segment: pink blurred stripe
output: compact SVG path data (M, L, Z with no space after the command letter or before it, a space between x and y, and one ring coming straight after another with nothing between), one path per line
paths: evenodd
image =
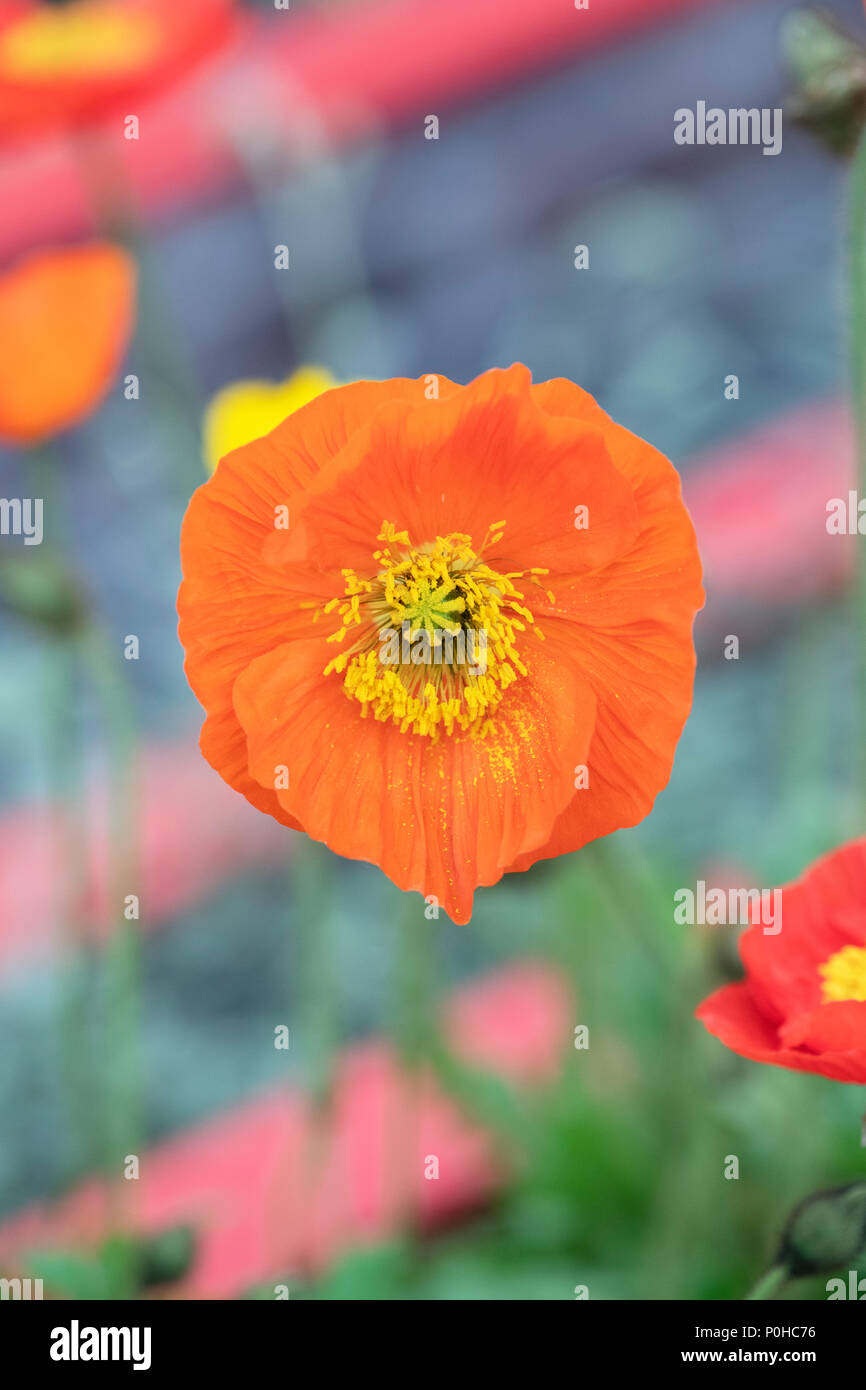
M215 195L239 179L232 129L262 127L263 113L268 141L281 134L286 148L308 156L322 140L349 145L386 126L457 100L563 59L570 52L588 52L629 32L722 0L595 0L586 11L576 11L572 0L368 0L364 3L269 14L250 39L197 70L188 80L153 102L133 104L143 132L140 141L122 140L118 119L98 128L86 147L63 136L4 150L0 173L0 261L44 242L93 233L96 225L83 162L88 161L91 178L98 162L107 161L102 176L118 189L127 189L145 218L158 217Z
M716 604L729 613L754 605L772 611L774 606L814 600L842 590L852 575L855 557L855 537L829 535L826 528L828 500L846 496L855 485L854 446L850 413L845 402L831 400L807 405L697 458L684 481L684 496L695 523L706 576L710 611Z
M276 863L290 854L293 833L253 810L214 773L199 753L194 733L180 744L149 744L142 759L139 811L141 872L139 882L129 884L129 892L139 893L143 928L160 926L168 917L212 895L226 878L255 864ZM50 953L56 940L63 907L61 895L66 878L60 816L55 807L34 805L13 807L0 815L0 973L17 963ZM83 819L88 827L89 853L82 875L82 893L75 909L82 933L98 941L110 930L112 919L108 897L109 862L108 807L103 786L97 785L86 798Z
M347 1049L338 1067L331 1121L320 1150L310 1162L313 1123L309 1105L299 1088L270 1092L144 1153L138 1181L126 1184L134 1228L148 1233L181 1223L194 1223L200 1243L195 1269L172 1296L202 1299L231 1297L251 1285L289 1272L317 1272L345 1248L383 1239L412 1215L433 1226L472 1210L492 1193L506 1172L500 1149L483 1129L466 1121L429 1075L411 1092L388 1044L377 1041ZM445 1009L446 1029L458 1056L521 1085L537 1085L554 1076L571 1040L574 1003L565 981L546 965L526 960L456 992ZM0 1269L20 1270L27 1249L90 1246L105 1234L106 1206L104 1186L90 1180L56 1205L36 1205L0 1226ZM439 1160L439 1179L426 1180L423 1167L431 1154Z

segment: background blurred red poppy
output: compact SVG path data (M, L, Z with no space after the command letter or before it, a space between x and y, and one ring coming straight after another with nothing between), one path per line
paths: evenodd
M52 128L77 126L116 114L128 114L130 107L193 69L198 62L226 45L240 30L240 16L232 0L198 0L193 4L167 0L73 0L67 4L33 3L0 15L0 139L35 135Z

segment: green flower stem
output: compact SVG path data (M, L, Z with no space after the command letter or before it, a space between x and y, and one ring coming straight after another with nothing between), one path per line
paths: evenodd
M634 1263L633 1297L672 1298L687 1296L677 1252L700 1237L708 1223L703 1191L707 1162L712 1161L714 1118L703 1104L693 1021L681 1001L698 996L698 984L691 976L697 945L689 929L675 924L673 892L677 879L653 851L645 854L636 835L628 832L587 845L556 878L549 917L557 932L552 947L573 982L578 1011L574 1021L588 1025L593 1047L619 1046L628 1037L641 1078L631 1122L643 1132L641 1142L661 1146L667 1134L681 1134L682 1140L666 1159L650 1198L644 1252ZM640 974L637 996L621 992L622 981L608 977L611 959L623 958L626 976ZM578 1063L567 1084L578 1092L585 1084L583 1067ZM596 933L609 943L602 954L591 945ZM599 1012L598 1001L604 997L605 1007Z
M82 814L83 778L80 737L76 713L78 689L75 644L62 635L49 643L50 692L47 702L49 733L45 743L50 752L52 780L60 801L59 821L61 900L58 922L58 1015L59 1069L65 1109L76 1152L77 1165L91 1172L99 1163L99 1120L95 1109L91 1077L93 1060L90 1047L86 939L80 910L85 890L85 867L88 861L86 827Z
M671 968L677 964L678 954L675 950L675 932L673 895L652 864L643 854L633 836L625 842L610 836L587 847L583 852L583 866L611 914L618 917L632 936L636 947L658 978L669 979Z
M851 316L850 325L851 377L856 438L858 498L866 498L866 127L856 147L851 170L849 223ZM861 813L861 831L863 830L862 815L866 808L866 545L858 535L856 580L854 598L855 661L858 679L857 720L854 744L858 751L857 803Z
M339 1001L333 942L334 912L333 875L336 861L326 847L303 834L292 835L291 880L294 906L293 919L296 968L293 972L292 995L298 1026L307 1092L310 1098L309 1131L302 1162L302 1184L306 1204L312 1208L329 1161L331 1149L333 1082L339 1039ZM312 1249L300 1251L301 1271L311 1280L316 1276Z
M440 1045L436 1023L433 933L440 925L426 918L423 901L414 893L402 896L396 920L397 939L394 954L393 1015L392 1032L398 1060L397 1100L391 1115L388 1149L392 1184L398 1193L397 1207L405 1229L414 1240L420 1235L416 1200L421 1180L420 1130L425 1068L437 1066Z
M398 939L395 955L394 1038L401 1060L409 1071L416 1071L432 1054L437 1033L435 1014L435 977L431 923L425 918L423 905L414 893L405 897L397 925Z
M334 959L332 878L335 862L328 848L299 833L292 840L292 882L294 891L297 952L297 1007L308 1089L318 1110L326 1110L329 1104L339 1035L337 985Z
M107 986L106 1031L108 1050L106 1069L103 1165L108 1183L110 1223L116 1233L127 1227L127 1182L122 1173L127 1154L141 1158L142 1137L139 1038L140 1014L139 984L140 962L137 916L126 914L124 901L132 895L139 897L137 758L137 730L120 653L114 649L100 629L92 622L84 631L79 644L83 662L101 707L108 755L109 777L109 900L114 926L105 957ZM133 1297L138 1285L135 1242L124 1241L117 1270L121 1296Z
M786 1281L788 1277L787 1267L783 1265L776 1265L771 1268L757 1283L746 1297L746 1301L755 1300L765 1300L770 1298Z
M137 734L120 653L114 650L82 603L66 610L58 595L79 593L79 586L60 545L66 532L64 505L57 484L59 470L51 447L31 451L27 461L36 493L46 502L45 546L50 562L42 604L25 611L51 636L55 676L51 697L53 765L63 807L65 878L63 993L60 1022L64 1080L69 1102L86 1134L81 1153L89 1169L102 1169L108 1182L109 1220L118 1243L117 1292L132 1298L138 1286L134 1244L120 1235L125 1226L123 1162L127 1154L141 1155L140 1098L137 1049L139 964L136 919L125 915L124 899L138 892L135 773ZM87 862L83 774L77 713L80 673L87 677L100 709L107 748L109 776L109 903L115 926L105 952L107 995L105 1084L100 1108L92 1102L92 1056L88 1057L89 1026L85 964L87 941L80 916Z
M88 1000L87 940L81 914L86 885L86 866L89 860L87 831L82 809L84 778L80 728L78 720L79 676L77 647L73 631L49 620L38 628L46 643L48 682L45 704L49 783L58 802L58 835L60 858L61 899L57 926L59 1074L64 1106L76 1156L75 1165L88 1173L98 1166L100 1154L99 1137L100 1127L93 1097ZM63 534L65 511L57 486L57 462L53 449L46 444L27 450L22 460L33 496L41 498L44 505L44 543L27 557L41 561L41 551L57 552L58 537ZM24 603L19 615L26 621L41 613L38 603L33 608ZM56 574L62 574L65 564L60 558ZM65 586L68 592L75 591L73 582Z
M330 135L319 114L299 87L292 94L294 129L289 133L303 152L302 165L292 154L288 163L286 131L276 135L259 120L255 126L245 125L232 114L228 120L227 133L258 209L263 227L274 245L285 244L286 215L296 201L308 195L311 200L327 201L327 221L342 228L341 242L343 291L352 295L353 312L358 321L356 330L366 343L368 357L375 363L384 360L386 346L376 303L369 290L364 256L357 232L357 220L351 188L340 159L335 156ZM283 311L289 342L306 339L310 325L304 324L297 297L289 292L291 269L276 272L275 286Z
M101 136L85 134L76 137L73 145L84 184L102 232L125 249L136 262L139 281L136 330L136 339L148 372L142 383L142 395L151 407L149 418L164 438L179 496L184 497L205 480L201 454L201 419L203 400L200 382L182 330L173 309L134 194L129 188L123 163L117 157L111 143Z

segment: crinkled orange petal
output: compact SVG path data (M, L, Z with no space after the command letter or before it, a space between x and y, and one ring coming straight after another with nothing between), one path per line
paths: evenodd
M119 248L104 242L75 248L34 253L0 278L0 439L15 444L33 444L79 422L102 401L121 362L133 325L135 273L132 259Z
M393 398L423 401L424 382L399 378L386 382L359 382L330 390L296 411L267 436L233 451L221 461L213 477L195 492L184 519L180 544L184 576L178 597L179 637L186 650L185 670L191 686L208 714L201 736L202 753L223 778L257 807L296 829L299 823L284 811L273 792L262 788L248 773L245 739L234 712L231 697L234 680L254 659L291 638L311 635L313 608L300 608L289 578L279 565L266 562L266 543L276 535L277 508L289 507L290 520L299 499L318 471L339 455L353 435ZM458 389L445 378L439 378L443 394ZM327 584L320 596L331 596Z
M534 398L547 412L581 421L600 430L615 468L631 485L640 527L632 544L607 565L567 586L555 586L555 603L550 611L560 620L544 622L546 637L555 649L574 653L596 694L599 712L588 763L589 785L578 790L557 823L548 844L510 866L522 871L537 860L576 850L588 841L644 819L669 777L676 745L691 707L695 657L692 635L693 618L703 601L700 563L692 524L682 502L679 477L668 460L648 444L613 422L588 394L568 381L557 380L532 387Z
M422 736L402 733L395 725L362 717L360 705L346 697L339 677L322 678L322 642L290 642L253 662L234 684L234 705L246 734L251 771L264 788L271 788L284 767L289 769L289 789L277 792L282 808L301 822L308 834L344 856L377 863L400 888L434 896L456 923L469 921L474 888L496 883L515 856L543 841L573 788L573 767L585 759L595 716L594 696L573 662L552 661L540 643L531 653L530 675L509 691L510 699L497 710L495 732L487 738L443 737L436 743Z
M491 524L505 522L501 540L483 547L484 560L499 570L543 568L555 590L557 577L597 569L628 548L637 536L637 512L628 481L612 466L601 432L581 422L552 416L534 404L528 370L516 365L506 371L492 369L446 399L424 401L419 405L400 399L381 411L329 468L322 470L302 501L298 524L286 535L271 542L273 556L282 545L285 558L339 574L345 566L363 574L371 565L371 544L386 519L407 532L413 545L455 532L470 535L479 553ZM575 508L588 508L589 529L576 528Z

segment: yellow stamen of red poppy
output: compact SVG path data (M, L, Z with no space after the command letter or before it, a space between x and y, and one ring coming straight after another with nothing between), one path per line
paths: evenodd
M407 534L386 521L377 539L385 544L372 555L377 568L371 578L360 578L353 570L343 570L345 595L331 599L320 612L340 614L341 624L326 640L346 645L326 666L324 674L341 673L346 696L360 703L364 717L371 713L376 720L395 723L402 731L436 738L460 732L483 738L493 727L492 717L506 690L528 672L518 650L519 635L530 629L543 637L515 579L540 585L541 568L501 573L483 561L473 547L471 536L456 532L415 547ZM491 524L480 550L501 540L505 522Z
M831 956L818 969L823 981L822 988L823 1002L866 1001L866 947L847 945Z
M129 11L105 0L84 0L80 3L58 7L42 5L9 26L0 37L0 70L7 79L30 80L94 76L140 66L158 50L160 39L159 29L150 16Z

